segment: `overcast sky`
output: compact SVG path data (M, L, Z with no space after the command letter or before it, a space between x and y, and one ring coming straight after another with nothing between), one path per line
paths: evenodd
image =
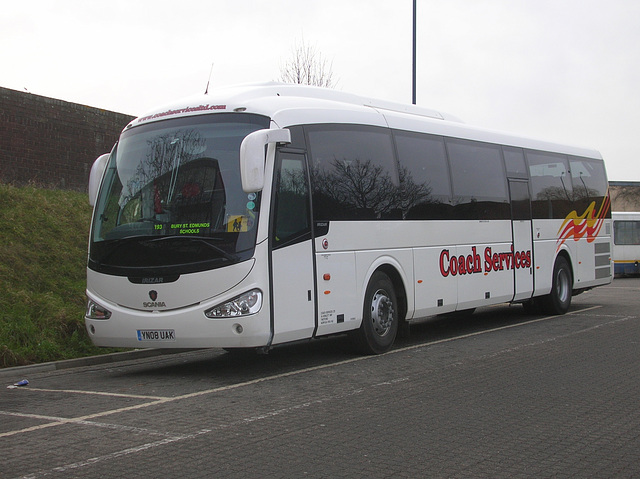
M302 40L330 60L337 89L374 98L411 103L412 0L31 0L3 2L0 18L0 86L139 116L150 108L205 90L212 63L211 88L239 83L278 80L282 66ZM610 180L640 180L640 0L418 0L418 65L417 104L454 114L468 124L598 149L606 159Z

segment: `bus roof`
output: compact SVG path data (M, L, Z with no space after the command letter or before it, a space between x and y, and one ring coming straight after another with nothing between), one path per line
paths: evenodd
M617 219L636 220L640 220L640 212L618 211L612 211L612 218Z
M270 82L266 83L247 84L215 89L206 94L190 97L154 110L132 121L126 128L170 118L225 112L243 112L260 114L268 117L275 123L274 127L281 128L302 124L325 123L352 123L379 126L494 143L513 146L602 159L600 153L595 150L533 139L466 125L454 116L439 111L411 105L372 99L330 89L303 85Z

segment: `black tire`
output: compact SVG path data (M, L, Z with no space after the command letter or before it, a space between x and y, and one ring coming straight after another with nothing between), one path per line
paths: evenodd
M571 269L567 260L560 255L556 260L554 267L551 292L546 296L542 298L542 305L545 312L549 314L558 315L565 314L568 310L571 304L573 281Z
M366 290L363 309L363 318L361 327L352 334L356 347L365 354L381 354L388 351L394 343L398 330L398 307L397 298L393 284L387 275L379 271L374 273L370 280Z

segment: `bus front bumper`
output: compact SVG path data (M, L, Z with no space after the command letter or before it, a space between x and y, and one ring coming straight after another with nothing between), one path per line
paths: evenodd
M183 349L216 347L229 348L243 348L262 347L268 345L271 336L268 309L264 307L257 313L245 316L212 319L205 316L205 308L197 307L175 311L159 311L149 312L132 310L108 304L109 315L108 319L93 319L85 316L85 323L88 334L94 344L101 347L144 348L174 348Z

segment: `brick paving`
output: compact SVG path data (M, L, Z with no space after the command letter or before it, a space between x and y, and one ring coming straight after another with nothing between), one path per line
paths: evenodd
M323 477L460 477L640 477L640 293L640 279L625 279L575 298L570 315L551 318L523 315L519 307L484 308L470 318L427 320L413 327L411 338L401 341L391 353L373 358L354 355L343 337L274 350L268 356L236 357L218 350L201 351L64 370L3 373L0 394L0 477L56 478L191 477L240 478ZM4 386L27 376L31 385L14 390Z

